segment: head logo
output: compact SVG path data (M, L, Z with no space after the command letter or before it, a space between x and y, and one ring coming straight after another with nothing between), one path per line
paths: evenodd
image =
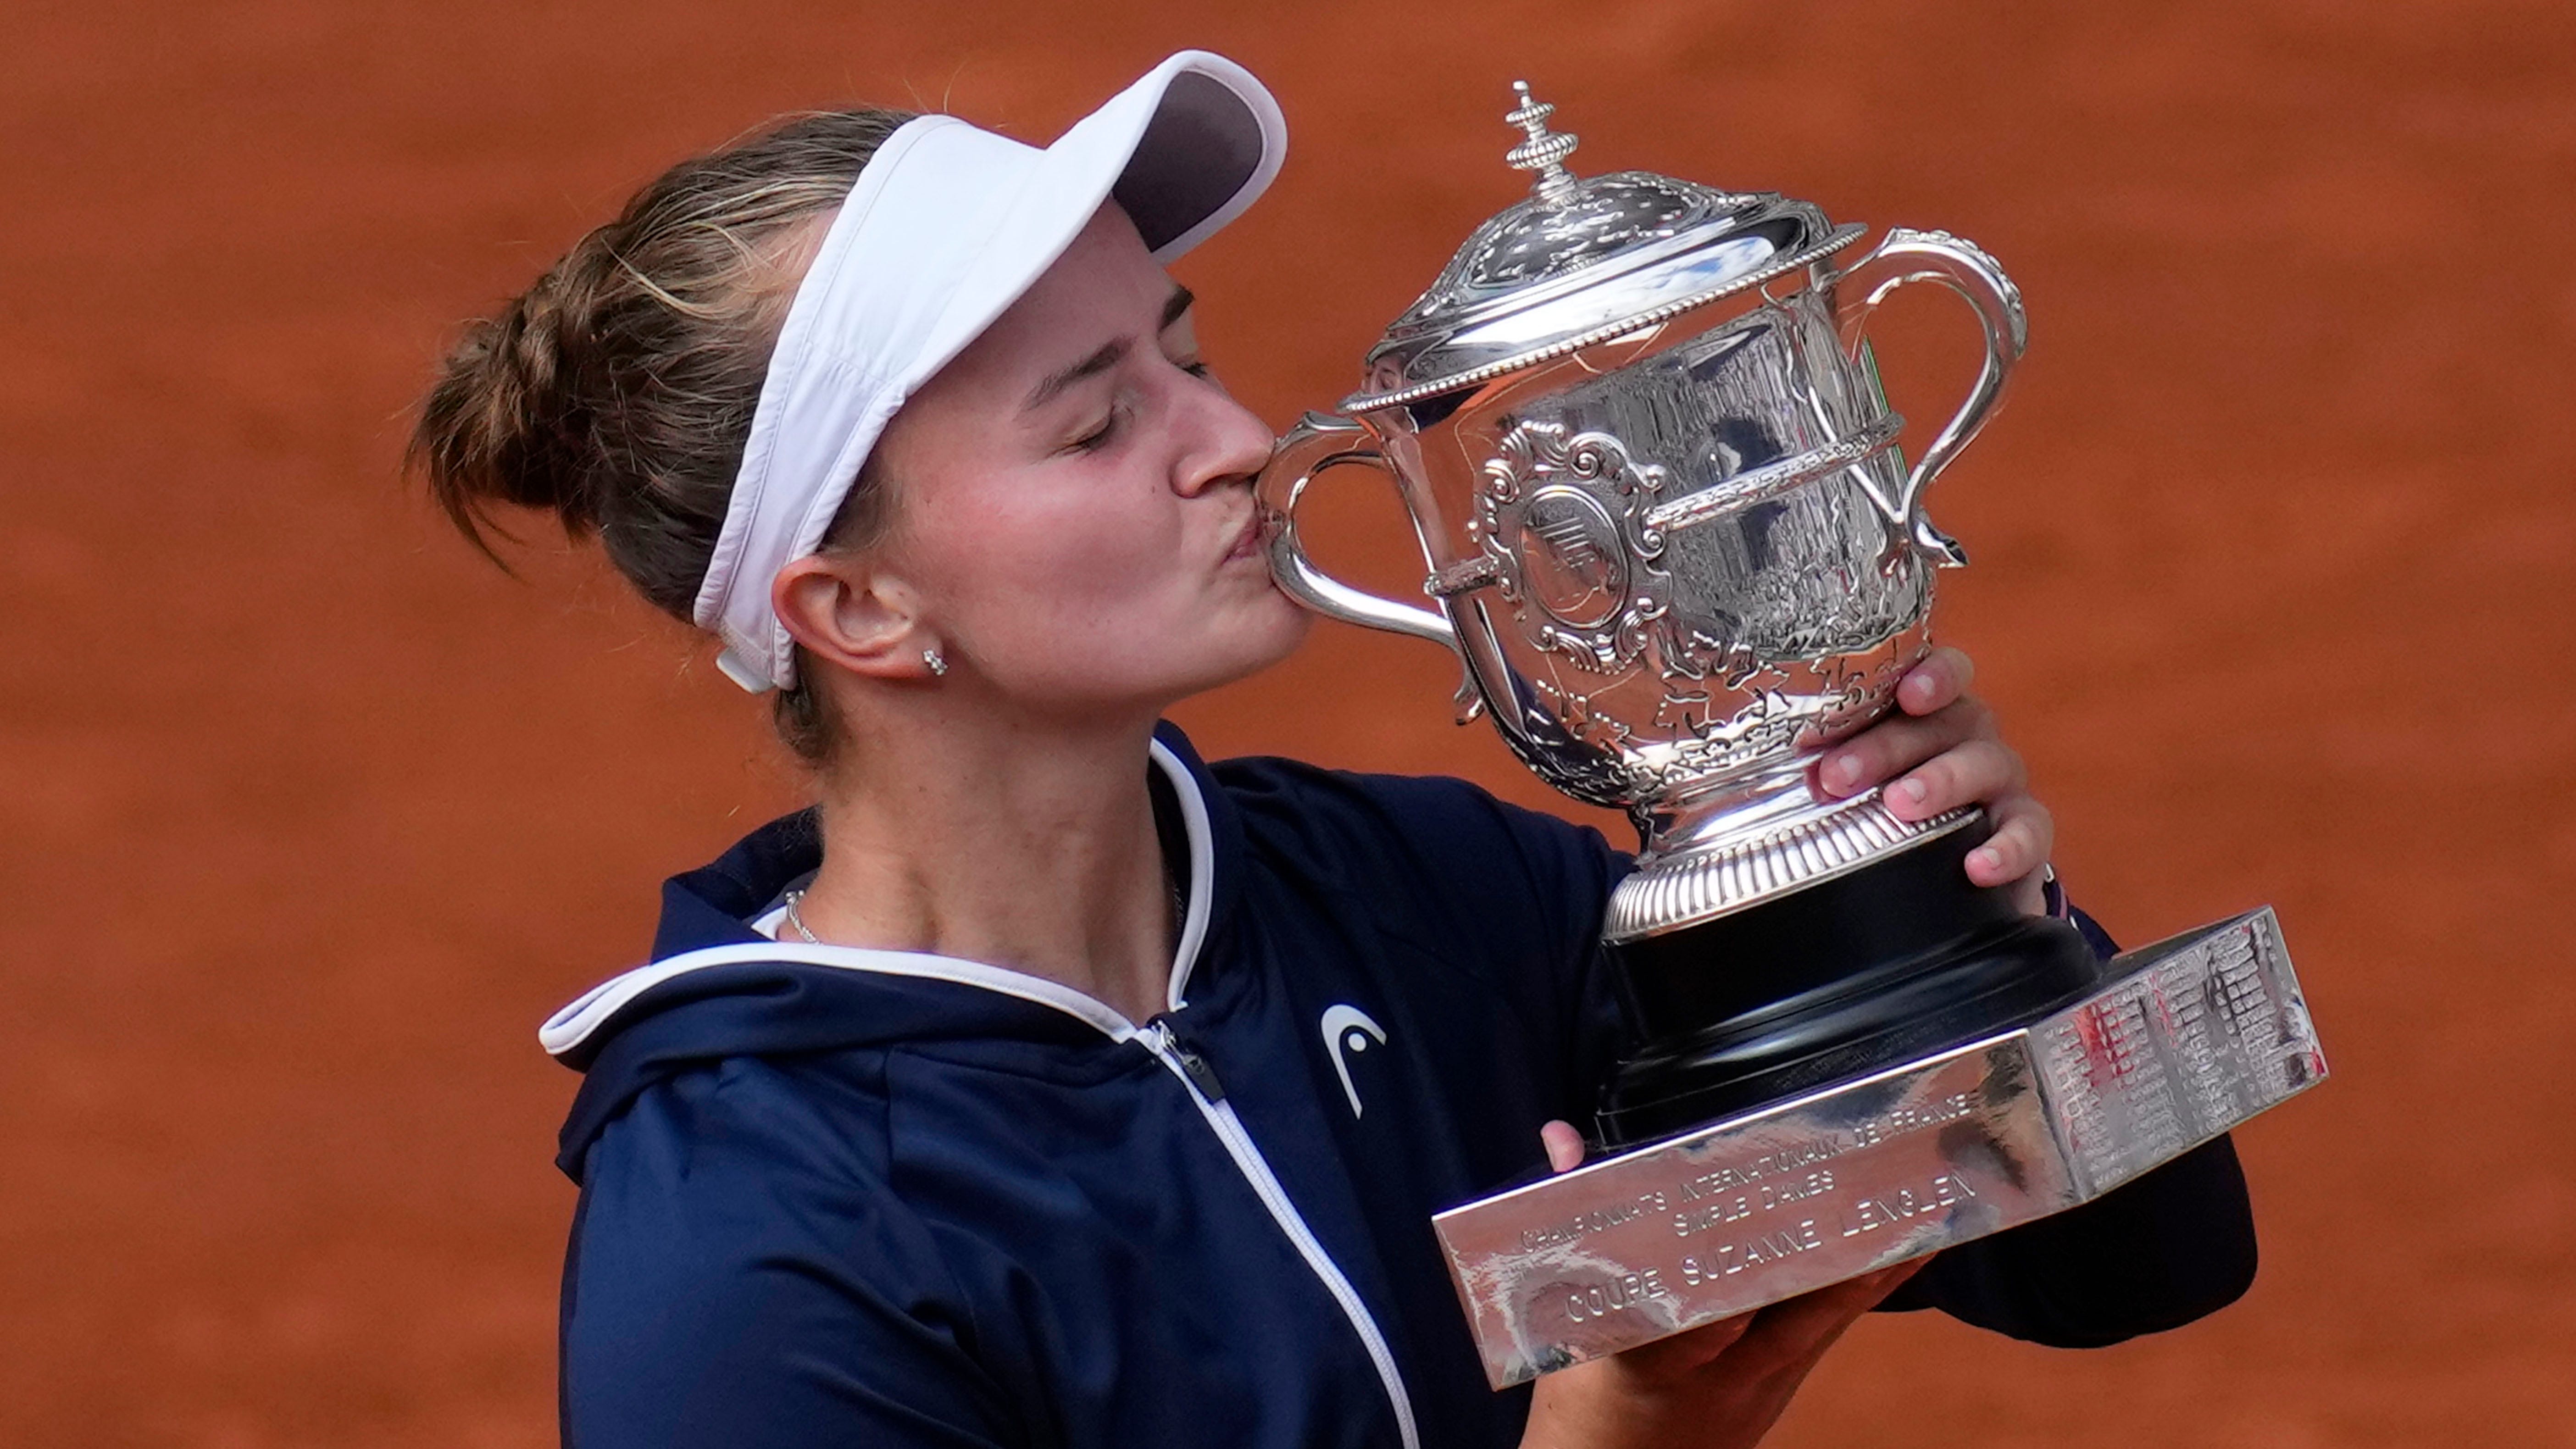
M1335 1004L1323 1013L1320 1024L1322 1038L1355 1118L1363 1115L1363 1108L1349 1070L1349 1058L1366 1051L1372 1042L1383 1045L1387 1039L1386 1031L1364 1012L1349 1004Z

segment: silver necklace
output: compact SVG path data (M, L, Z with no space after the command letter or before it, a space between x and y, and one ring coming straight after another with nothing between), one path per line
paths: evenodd
M807 943L821 945L822 941L803 921L799 908L806 891L799 889L788 893L785 898L785 920Z

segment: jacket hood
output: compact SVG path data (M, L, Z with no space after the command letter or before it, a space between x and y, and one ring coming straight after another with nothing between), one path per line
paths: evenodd
M541 1046L585 1077L560 1136L558 1165L577 1181L587 1147L636 1095L669 1076L730 1057L828 1052L943 1039L1069 1044L1125 1041L1139 1027L1103 1002L1055 982L1008 968L939 955L774 941L751 925L821 864L817 817L810 809L763 825L710 865L667 880L651 963L602 982L557 1011L538 1031ZM1239 884L1242 831L1232 809L1183 734L1165 723L1151 745L1150 779L1166 854L1185 875L1186 907L1169 989L1169 1007L1178 1009L1205 943L1222 923Z

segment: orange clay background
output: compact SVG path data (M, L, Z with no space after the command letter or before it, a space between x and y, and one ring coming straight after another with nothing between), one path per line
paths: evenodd
M659 166L784 110L863 100L940 105L1040 141L1171 49L1197 43L1246 61L1284 100L1296 146L1268 200L1182 267L1218 367L1275 424L1344 392L1363 348L1522 179L1501 167L1508 79L1526 73L1584 141L1578 170L1638 166L1818 199L1836 218L1955 229L1999 255L2027 292L2034 346L2008 407L1932 496L1977 563L1944 578L1941 611L2060 817L2059 865L2081 901L2132 942L2274 901L2311 991L2336 1078L2240 1134L2265 1234L2263 1275L2245 1303L2188 1330L2098 1353L2042 1352L1926 1316L1864 1322L1817 1375L1772 1442L1786 1446L2511 1446L2576 1444L2576 1126L2569 1122L2569 898L2576 895L2576 516L2568 419L2576 397L2576 29L2564 4L2452 0L2169 0L2077 6L1647 0L1201 7L1175 3L778 4L17 0L0 47L0 1445L502 1447L552 1442L555 1275L573 1192L547 1162L572 1081L531 1038L546 1011L644 949L662 875L697 864L799 794L756 706L586 553L533 529L515 582L474 557L395 474L409 407L455 322L514 291ZM1292 663L1181 712L1209 754L1274 749L1344 766L1465 773L1521 801L1555 805L1481 726L1448 723L1453 667L1427 647L1326 625ZM1937 417L1973 362L1966 313L1932 290L1893 308L1881 355L1902 409ZM1335 485L1323 552L1386 587L1409 573L1384 486L1358 472Z

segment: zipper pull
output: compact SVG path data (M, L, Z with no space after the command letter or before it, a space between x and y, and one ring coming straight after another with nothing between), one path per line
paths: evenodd
M1152 1045L1157 1054L1174 1063L1204 1098L1212 1104L1223 1101L1226 1094L1220 1078L1206 1059L1183 1041L1166 1020L1159 1016L1149 1022L1146 1029L1153 1037Z

